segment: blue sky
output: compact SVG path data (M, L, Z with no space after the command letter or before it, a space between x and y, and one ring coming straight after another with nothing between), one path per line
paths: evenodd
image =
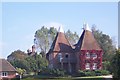
M97 29L101 30L104 33L109 35L115 39L117 42L118 32L118 7L117 2L75 2L77 3L73 2L72 3L68 2L57 3L53 2L49 3L35 2L29 3L31 2L23 2L19 3L15 2L10 2L12 3L2 3L2 41L0 41L0 45L2 46L2 53L1 57L4 58L6 58L12 52L18 49L25 51L30 48L33 43L34 35L35 31L39 29L44 25L48 27L48 26L55 25L57 28L59 25L63 25L64 30L67 31L69 28L72 32L76 31L80 37L84 21L88 23L90 27L94 24L98 25L97 26Z

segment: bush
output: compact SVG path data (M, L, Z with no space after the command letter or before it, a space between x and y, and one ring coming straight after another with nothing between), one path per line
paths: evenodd
M106 75L110 74L110 72L106 70L92 70L94 71L90 70L83 70L85 71L79 70L78 73L79 76L97 76Z
M64 76L65 75L65 71L60 69L50 69L46 68L48 69L44 69L40 71L40 76L42 74L46 75L57 76Z
M95 71L96 76L101 76L102 74L101 75L101 70L95 70Z
M107 75L111 73L110 72L106 70L101 70L101 74L103 75Z
M86 76L85 75L84 71L79 70L78 73L78 75L82 76Z

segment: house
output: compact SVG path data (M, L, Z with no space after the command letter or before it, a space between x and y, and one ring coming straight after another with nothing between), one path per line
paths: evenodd
M55 40L54 40L50 49L46 56L47 56L47 58L49 61L49 68L65 69L66 71L71 72L75 70L76 59L75 56L74 52L69 42L66 37L62 28L63 27L60 27L55 38Z
M67 39L62 28L63 27L60 27L54 40L49 51L46 56L49 62L49 68L62 69L66 70L66 71L71 73L75 72L79 70L92 70L101 69L102 67L102 56L103 52L99 45L95 39L90 29L89 28L88 24L84 24L84 29L80 38L77 44L75 44L75 48L73 49L71 46L71 45Z
M78 42L75 46L76 46L75 49L76 56L77 58L77 62L76 66L77 70L92 70L101 69L102 67L102 56L103 52L96 40L93 35L90 29L89 28L88 24L84 24L84 29L80 38Z
M15 78L16 76L16 70L8 61L4 59L0 59L0 78L1 80L4 79L2 80L7 79Z

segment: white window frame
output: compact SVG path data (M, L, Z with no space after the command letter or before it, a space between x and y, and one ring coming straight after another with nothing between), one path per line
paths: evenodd
M88 52L87 51L86 56L87 59L90 58L90 53Z
M58 53L58 58L61 63L62 61L63 57L62 59L62 53Z
M1 75L3 77L7 77L8 76L8 72L2 72Z
M94 70L97 69L97 63L93 63L93 68Z
M85 67L87 71L88 70L90 69L90 63L86 63Z

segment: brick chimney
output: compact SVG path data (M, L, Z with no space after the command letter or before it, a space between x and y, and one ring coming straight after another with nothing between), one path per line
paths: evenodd
M35 53L35 45L33 45L32 48L32 53Z

